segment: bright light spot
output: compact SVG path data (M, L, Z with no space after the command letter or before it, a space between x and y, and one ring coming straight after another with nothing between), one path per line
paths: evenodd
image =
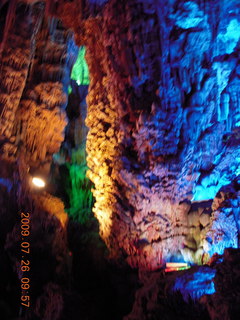
M188 264L184 262L185 263L173 262L167 262L166 265L167 268L172 268L183 267L187 267L188 265Z
M187 263L171 262L170 262L166 263L165 273L166 272L168 272L177 271L189 269L190 267Z
M41 188L45 187L45 183L44 180L40 179L42 178L34 177L32 180L33 184L38 187Z

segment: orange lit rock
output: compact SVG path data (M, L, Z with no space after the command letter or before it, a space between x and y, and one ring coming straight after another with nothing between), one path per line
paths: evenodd
M34 195L33 198L39 211L42 210L47 212L51 215L54 215L61 223L62 227L66 228L66 225L68 221L68 216L66 212L64 210L64 203L58 198L55 197L45 192L43 193L38 195Z

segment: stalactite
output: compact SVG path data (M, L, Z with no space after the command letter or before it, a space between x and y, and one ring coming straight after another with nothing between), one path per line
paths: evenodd
M42 18L41 10L39 15L34 12L30 12L27 10L23 13L16 4L15 1L10 3L9 10L12 8L11 15L14 15L14 18L10 17L8 22L6 22L6 28L9 28L8 24L11 19L12 26L11 32L6 40L5 46L3 47L0 72L1 72L2 84L0 91L0 96L4 96L0 100L6 101L5 95L8 93L9 97L6 104L1 103L1 128L0 132L1 140L8 140L8 147L3 145L3 150L5 153L4 157L13 160L13 157L16 157L16 146L13 142L15 133L14 130L17 122L16 117L16 113L27 79L28 73L28 69L30 65L32 56L32 44L34 40L34 36L39 27L39 22ZM13 144L10 150L12 150L9 155L9 144ZM15 148L15 154L11 153Z

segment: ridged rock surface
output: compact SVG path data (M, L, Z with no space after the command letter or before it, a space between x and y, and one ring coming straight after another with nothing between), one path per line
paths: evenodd
M95 186L93 192L96 201L93 210L100 224L100 233L110 250L112 257L124 259L132 266L152 270L162 265L165 261L183 259L196 262L203 261L208 254L212 255L215 249L203 241L220 243L221 251L228 245L224 238L214 236L224 231L223 221L228 217L227 224L232 225L232 246L237 246L239 215L235 203L227 203L224 209L214 208L201 212L192 210L195 202L213 200L221 188L231 184L239 174L240 150L239 146L240 134L239 86L240 82L239 49L240 30L239 5L234 1L213 1L119 0L99 1L67 1L8 1L12 7L8 12L16 12L15 19L8 15L1 48L1 70L2 84L0 90L1 115L1 147L4 160L15 161L18 152L24 151L26 164L33 170L40 167L48 172L53 153L57 152L63 139L63 130L66 123L62 106L66 103L64 94L71 62L66 57L71 39L59 21L74 32L76 44L86 46L91 82L89 86L87 124L89 131L87 141L89 176ZM49 26L46 15L54 15ZM231 201L237 197L238 186Z
M61 143L64 139L64 129L67 123L64 108L66 104L66 86L69 82L71 68L76 57L71 53L72 33L63 28L59 20L45 15L45 3L40 1L14 1L0 1L0 149L0 201L1 205L0 214L3 227L0 242L1 260L6 271L6 279L0 289L1 293L8 287L10 293L8 298L11 304L18 289L11 285L11 274L14 273L14 282L23 277L21 269L21 212L29 213L30 223L30 234L24 239L30 243L32 292L42 292L42 297L36 298L33 293L31 310L27 310L29 320L37 315L41 318L58 319L59 313L47 315L51 304L53 299L61 301L61 294L45 299L59 284L67 283L69 274L69 258L67 246L66 227L68 217L64 209L64 204L62 200L53 196L45 191L39 193L30 182L34 174L42 174L47 178L49 174L53 154L59 151ZM41 306L44 302L46 306L46 313L42 314ZM48 261L47 273L43 261Z
M235 1L221 1L217 3L213 1L143 1L137 0L123 1L111 0L109 1L90 1L81 7L75 3L62 5L63 11L55 9L55 14L60 14L65 24L73 29L77 43L86 45L88 62L91 76L90 90L88 98L88 113L86 122L89 129L87 145L89 171L88 175L95 185L94 194L96 201L93 211L100 223L100 233L110 249L113 256L125 257L131 266L152 269L159 267L168 259L183 259L196 262L204 260L204 254L212 254L200 244L200 225L196 226L199 230L191 230L188 214L191 206L188 200L201 201L213 199L222 186L230 184L239 173L239 116L239 62L238 58L240 31L239 8ZM196 232L195 241L196 249L201 249L196 256L187 258L184 250L186 237L190 237ZM201 218L201 226L208 224L208 216Z

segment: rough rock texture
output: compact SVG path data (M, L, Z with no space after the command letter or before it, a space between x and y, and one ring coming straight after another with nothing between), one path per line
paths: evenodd
M39 192L31 186L30 180L33 174L44 174L47 178L52 160L52 154L58 151L64 138L63 131L66 124L65 112L63 108L66 104L65 87L69 81L70 71L75 58L71 56L71 48L72 34L64 29L56 18L48 20L45 14L44 2L34 1L1 1L0 6L1 41L0 48L0 75L1 79L0 92L0 187L0 200L3 205L0 214L6 229L1 234L1 259L9 269L6 281L1 288L1 300L5 301L3 291L8 286L10 294L16 290L16 294L11 298L6 297L6 304L10 303L10 310L12 309L11 300L19 301L19 282L23 275L21 271L21 256L20 245L21 239L20 212L29 212L31 233L27 239L31 244L31 265L30 278L32 282L32 308L29 318L34 317L33 313L38 314L37 295L45 286L51 288L48 282L52 281L60 286L68 282L69 272L66 232L66 226L68 219L63 202L46 192ZM44 262L48 261L48 273L45 272L46 266ZM18 288L13 287L17 282ZM20 311L13 311L16 315Z
M8 292L9 306L18 314L14 302L18 300L16 282L21 278L19 246L19 211L30 211L32 215L32 296L33 308L27 313L28 318L61 319L64 300L68 293L62 289L67 287L71 258L68 254L66 235L67 216L62 201L46 192L38 193L28 185L30 176L36 172L48 175L53 154L57 153L64 138L66 95L71 67L76 57L76 50L72 37L72 31L77 45L85 45L91 80L87 100L88 106L86 124L89 128L87 140L87 154L88 176L94 184L95 205L93 210L100 224L100 234L110 250L111 256L142 270L155 270L170 260L184 260L201 265L216 253L224 255L224 261L216 266L215 286L216 294L202 300L207 306L211 319L232 319L238 313L239 297L239 252L225 248L239 246L240 223L239 214L240 112L239 107L240 69L239 65L240 7L237 1L169 0L79 0L69 1L5 0L0 2L0 166L0 221L5 223L0 227L0 252L1 258L0 271L10 277L0 285L1 298L5 296L5 288L10 288ZM152 273L143 280L145 286L137 294L132 313L125 319L158 319L164 309L166 319L179 316L177 305L174 313L165 297L162 274ZM213 268L199 267L201 272L180 277L172 284L183 293L185 301L188 293L196 297L204 293L212 293ZM74 165L72 171L74 190L79 190L80 161L84 161L84 175L86 169L84 149L73 151ZM80 114L68 128L74 128L74 140L80 146L88 129L83 124L84 113L81 109ZM189 315L189 307L180 297L184 319L192 319L198 313L194 305ZM95 246L95 242L81 250L73 244L76 268L81 265L81 253ZM89 202L86 196L75 195L71 203ZM48 273L44 272L45 261L48 261ZM105 250L91 250L103 254ZM80 270L86 271L88 267L84 265ZM104 288L105 278L99 288ZM97 312L91 310L93 319ZM191 290L196 284L197 290Z
M142 275L142 287L137 290L135 302L131 313L124 318L125 320L170 319L208 319L215 320L220 319L229 320L238 319L239 315L239 294L240 290L239 285L239 273L240 253L239 249L234 249L230 248L225 250L223 255L217 255L212 260L209 266L195 266L188 270L178 272L174 272L164 275L164 271L151 273Z
M124 320L151 320L188 319L209 319L209 318L205 304L200 304L199 300L203 295L215 293L213 281L216 270L207 266L196 266L191 269L179 272L173 272L168 274L164 274L164 271L145 274L142 278L142 286L136 291L135 300L131 313L124 318Z
M222 186L230 183L239 173L239 98L238 46L239 34L238 6L235 2L221 1L221 3L197 1L136 1L118 1L112 0L104 3L96 1L85 7L77 7L75 3L66 5L61 15L65 24L73 29L77 43L87 45L87 56L91 77L88 101L88 114L86 122L90 129L87 144L89 175L95 186L94 195L96 199L94 211L100 223L100 233L114 256L126 257L130 266L151 269L159 268L165 260L183 258L197 262L204 260L204 251L201 247L196 256L187 258L186 253L182 253L186 237L193 238L197 249L200 242L200 226L208 225L208 216L201 217L201 225L193 225L194 230L189 227L188 216L190 205L187 199L196 201L213 199Z
M240 311L239 303L240 301L240 285L239 278L240 254L239 249L235 249L229 248L224 251L222 263L217 263L216 267L216 275L214 279L214 284L216 291L213 295L204 297L202 299L202 303L207 305L209 314L212 320L216 320L221 319L227 320L238 319Z
M5 30L4 34L7 39L5 42L5 46L1 48L1 86L0 90L1 112L1 141L3 157L4 157L8 160L15 160L17 149L16 133L14 131L14 127L16 127L16 114L27 79L28 72L32 57L32 53L31 48L34 41L34 36L38 29L43 15L43 11L35 7L35 10L26 12L24 9L24 5L20 6L17 6L16 2L12 2L8 11L7 19L11 20L10 15L14 17L14 21L10 25L12 30ZM6 22L5 28L9 27ZM16 12L16 16L14 15L14 11Z
M2 159L9 161L15 161L21 151L26 154L26 161L30 168L38 168L42 165L50 165L53 153L58 151L64 138L63 131L66 125L65 111L60 109L66 105L66 97L63 91L67 91L65 82L69 83L70 70L74 61L71 55L71 34L62 28L61 24L57 19L53 18L48 22L44 15L44 2L30 4L23 1L10 1L7 13L7 18L11 23L2 26L6 40L1 47L1 76L2 80L0 89L1 113L1 143Z
M89 177L95 185L93 193L96 200L94 212L100 224L100 234L110 249L112 256L123 258L133 267L156 269L167 260L183 259L196 262L204 261L206 253L211 255L216 250L202 243L204 237L214 239L219 243L226 241L217 235L224 227L215 220L224 220L229 214L228 223L238 220L238 212L228 208L214 210L209 226L209 212L200 213L192 212L189 200L198 201L213 199L222 186L229 185L239 174L239 111L239 61L238 57L240 32L239 7L235 1L210 1L124 0L92 1L46 1L46 13L56 17L49 26L43 17L44 2L29 2L27 7L20 1L10 1L11 12L17 11L16 19L12 20L12 15L7 16L6 33L13 24L12 39L3 37L2 54L2 113L1 142L4 158L14 161L18 150L25 150L27 162L33 167L48 168L52 154L57 151L63 138L62 133L65 123L63 112L60 108L65 102L61 92L66 90L65 66L66 40L65 32L58 20L60 18L66 28L71 28L74 32L77 45L85 45L87 49L87 59L91 76L88 99L88 113L86 123L89 128L87 143ZM236 246L239 228L237 223L230 233L235 235L230 245ZM20 52L9 60L13 52ZM18 109L18 120L14 117ZM18 36L17 29L22 29Z
M15 182L15 176L21 167L22 171L19 183L19 194L28 185L28 174L42 173L46 176L49 172L53 154L58 151L64 138L63 132L66 125L66 117L63 108L66 104L66 82L69 83L70 71L75 58L71 51L71 34L62 27L60 22L55 18L48 20L44 14L45 12L44 2L29 1L7 1L1 5L1 27L3 31L1 46L0 73L2 78L0 89L1 113L0 139L1 153L1 182L11 188ZM54 212L54 204L61 199L52 202ZM51 195L46 197L50 202ZM19 198L21 205L23 200ZM44 209L49 210L50 206Z

